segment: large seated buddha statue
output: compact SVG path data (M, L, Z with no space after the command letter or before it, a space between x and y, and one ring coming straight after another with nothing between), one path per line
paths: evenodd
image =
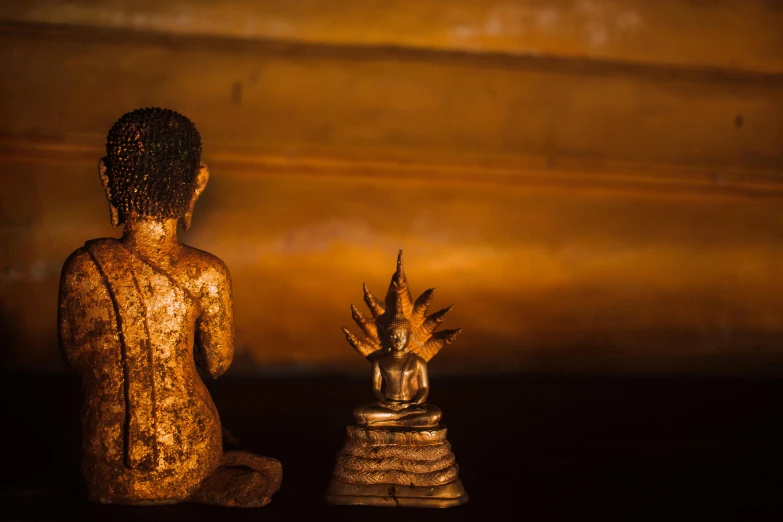
M123 237L92 240L74 252L64 264L60 284L59 309L60 344L65 361L81 378L83 394L82 421L82 470L90 500L102 503L157 504L191 501L227 506L252 507L265 505L279 487L283 471L278 461L237 450L224 452L223 431L218 413L199 373L213 379L227 371L233 356L233 310L230 274L222 261L208 253L185 245L177 239L177 227L189 228L195 202L206 186L210 172L200 161L202 142L194 123L176 112L162 109L142 109L123 115L111 128L99 170L115 227L124 224Z
M426 402L429 392L427 362L444 346L453 342L460 333L460 329L436 332L451 307L439 311L428 316L427 312L434 295L434 289L427 290L414 302L409 291L401 253L384 302L380 301L364 286L364 298L373 316L366 317L352 305L353 317L365 336L360 338L347 329L343 330L350 345L372 363L373 389L376 401L356 408L353 413L356 425L347 427L347 440L340 452L326 499L332 504L425 507L448 507L463 504L469 500L458 476L458 467L446 437L446 427L441 422L442 412L438 407Z

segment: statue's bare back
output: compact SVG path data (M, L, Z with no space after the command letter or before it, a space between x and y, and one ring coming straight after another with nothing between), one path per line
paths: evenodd
M278 461L238 451L224 453L220 417L198 372L215 379L227 370L233 358L233 315L230 274L219 258L178 242L177 227L188 228L196 200L205 187L210 173L200 161L201 140L191 121L172 111L148 108L124 115L109 132L106 157L100 162L100 175L109 200L113 225L125 224L122 237L91 240L72 254L64 265L60 285L59 328L62 353L69 366L80 376L84 390L82 468L91 501L107 503L152 504L193 501L230 506L264 506L280 485L282 470Z

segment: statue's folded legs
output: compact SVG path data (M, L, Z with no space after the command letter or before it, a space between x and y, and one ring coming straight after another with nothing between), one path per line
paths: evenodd
M432 404L412 405L399 409L391 408L381 402L356 407L353 414L357 424L371 426L398 426L421 427L431 427L439 424L442 414L440 408Z

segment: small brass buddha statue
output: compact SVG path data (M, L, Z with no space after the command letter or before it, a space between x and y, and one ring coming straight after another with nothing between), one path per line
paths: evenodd
M429 384L426 363L423 358L408 349L412 333L410 323L398 308L397 313L387 330L390 348L388 353L381 353L373 358L373 390L378 402L355 408L354 415L357 424L372 427L390 426L401 427L429 427L438 425L442 414L439 407L425 403L429 393Z
M347 441L340 451L326 498L332 504L417 507L450 507L467 503L468 497L458 476L458 467L446 437L447 429L441 422L442 413L439 408L426 402L429 392L427 362L444 346L453 342L460 333L460 329L436 332L451 307L427 316L427 311L434 295L434 289L429 289L414 302L411 297L400 251L395 272L384 302L379 301L364 285L365 300L372 313L371 319L366 317L352 305L353 317L365 336L359 338L343 327L348 342L372 363L375 402L356 408L353 413L356 425L347 427Z
M174 111L154 108L136 110L121 117L108 132L105 157L98 166L114 226L124 225L123 237L92 240L74 252L64 264L60 281L59 322L60 345L65 361L80 377L83 394L82 421L82 470L90 500L102 503L149 505L191 501L225 506L254 507L266 505L279 487L283 471L277 460L240 451L224 451L222 421L198 372L215 379L227 370L233 358L233 309L230 274L222 261L208 253L182 244L177 237L178 225L188 229L196 201L208 182L209 170L200 161L202 142L194 123Z

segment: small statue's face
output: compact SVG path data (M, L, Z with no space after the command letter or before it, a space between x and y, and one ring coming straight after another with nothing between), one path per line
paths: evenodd
M389 339L392 350L397 352L404 351L408 344L409 336L409 331L404 328L393 328L389 333Z

